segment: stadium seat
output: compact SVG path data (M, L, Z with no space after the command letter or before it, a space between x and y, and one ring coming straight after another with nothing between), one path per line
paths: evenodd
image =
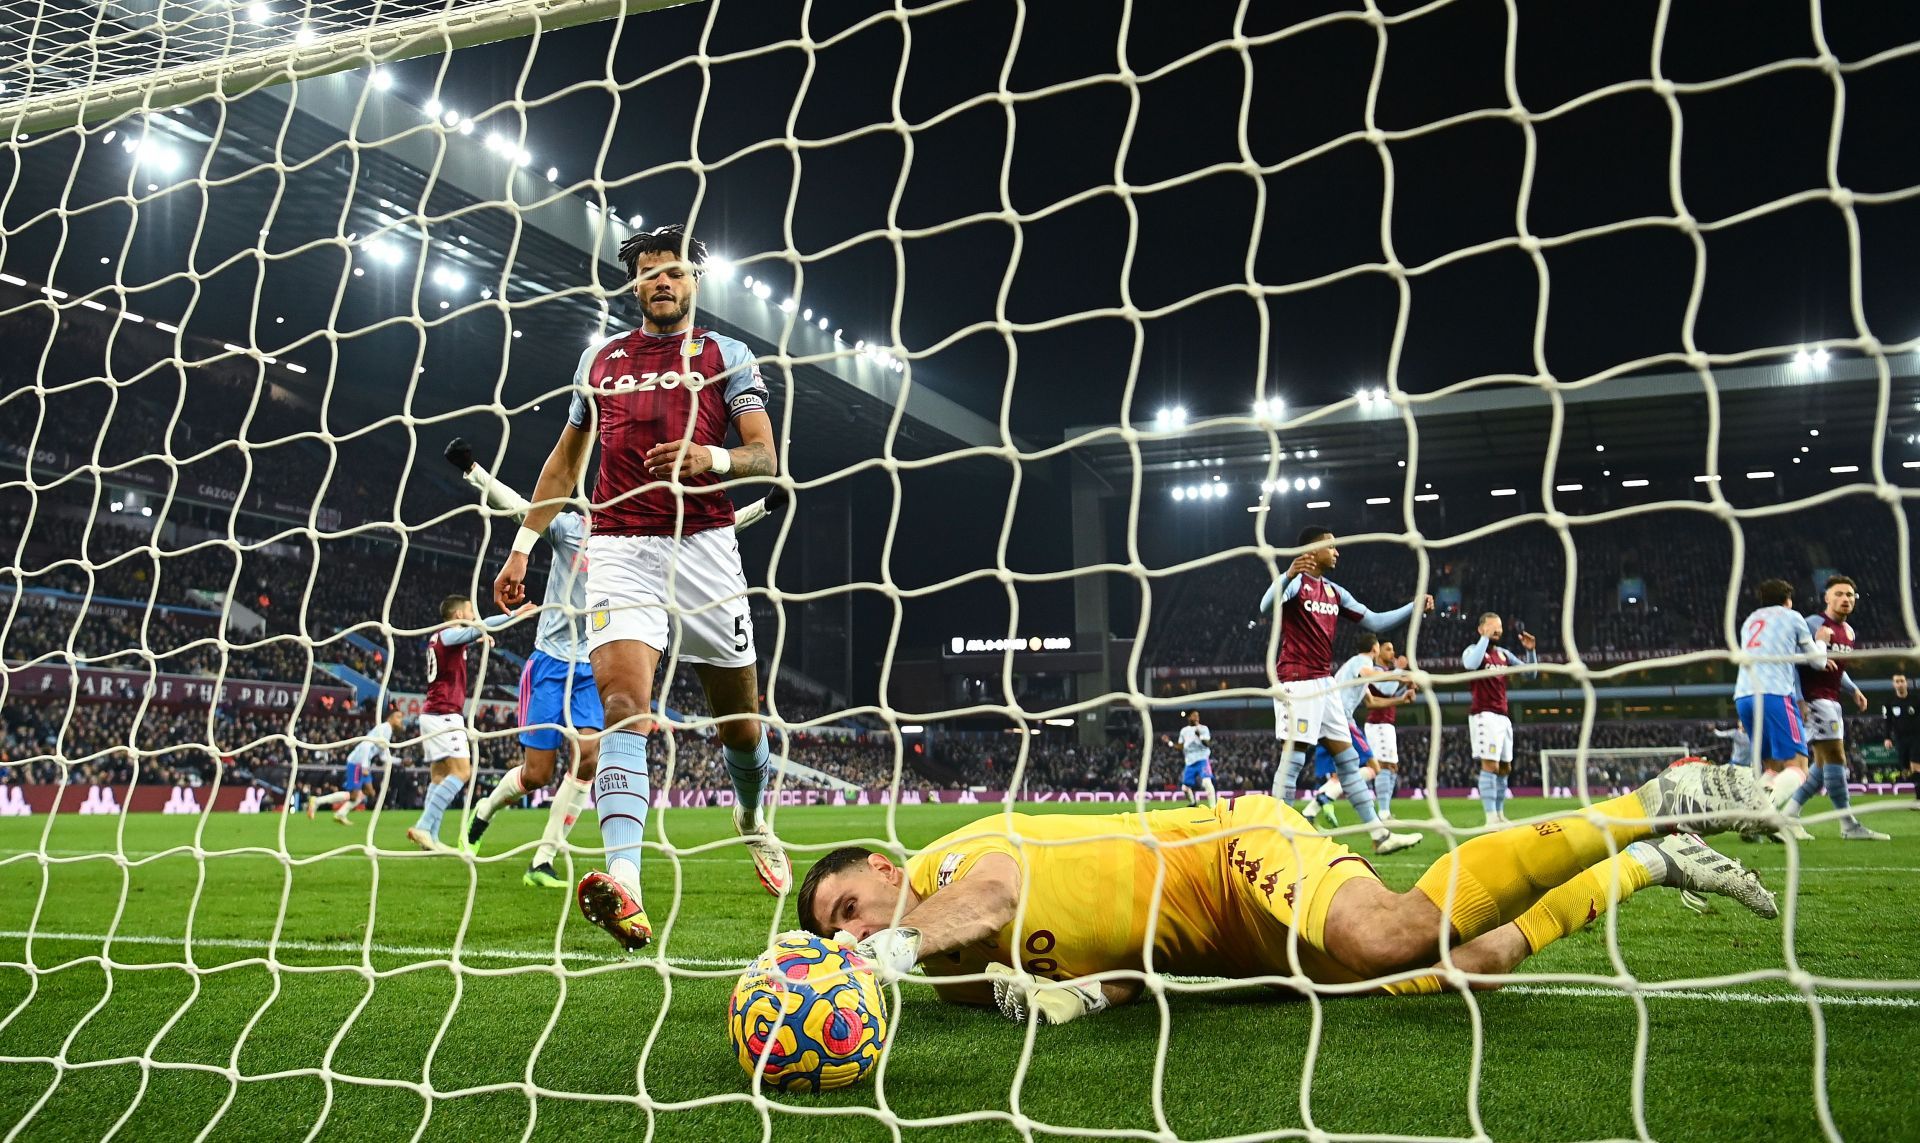
M78 812L82 814L116 814L120 811L110 786L89 786L86 798Z
M261 790L257 787L249 786L244 792L237 812L257 814L261 812L262 804Z
M175 786L171 792L167 803L163 808L163 814L197 814L200 808L189 787Z
M23 788L16 785L0 787L0 815L9 817L30 816L32 811L25 798Z

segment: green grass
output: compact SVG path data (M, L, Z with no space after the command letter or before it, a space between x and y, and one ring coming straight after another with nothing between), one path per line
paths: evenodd
M364 841L366 825L225 814L208 817L57 818L43 842L56 863L38 861L46 818L0 820L0 1059L0 1135L27 1140L99 1139L125 1115L118 1139L220 1139L451 1139L640 1137L662 1140L889 1140L882 1105L912 1141L1017 1140L1021 1118L1061 1129L1165 1130L1187 1139L1302 1129L1301 1080L1319 1022L1309 1095L1313 1125L1327 1132L1473 1136L1474 1013L1460 996L1307 1003L1252 989L1168 995L1165 1072L1155 1099L1154 1067L1164 1016L1149 1002L1039 1033L1025 1074L1018 1067L1026 1031L989 1012L941 1006L922 987L905 988L884 1073L839 1094L755 1100L727 1045L722 1012L736 968L792 923L761 890L736 846L648 856L648 902L672 975L656 959L616 962L605 936L573 915L570 893L522 888L523 854L484 862L328 850ZM1848 1140L1914 1138L1910 1046L1920 1029L1920 996L1893 983L1920 981L1920 814L1882 813L1870 817L1894 842L1841 844L1830 822L1804 853L1794 945L1802 968L1818 976L1888 983L1820 991L1831 1114ZM1646 1000L1644 1126L1660 1140L1818 1139L1814 1094L1816 1013L1779 981ZM1632 1139L1639 1008L1595 979L1475 997L1483 1040L1477 1117L1500 1140ZM1604 925L1557 944L1528 969L1667 982L1782 968L1785 928L1728 908L1701 918L1658 889L1618 911L1620 967L1610 961ZM885 807L786 809L779 828L795 844L887 836ZM981 807L915 806L898 811L900 839L919 845L981 814ZM682 851L729 835L725 811L679 810L655 818ZM545 814L511 811L493 827L492 854L535 839ZM1438 853L1436 841L1379 863L1386 881L1404 889ZM1786 851L1728 841L1729 849L1783 886ZM261 847L263 852L199 860L188 853L150 856L194 840L209 849ZM382 818L378 842L397 852L410 814ZM83 853L113 852L121 829L129 865ZM1477 821L1477 805L1449 805L1453 821ZM985 1112L990 1116L931 1126L923 1121ZM574 840L599 844L590 818ZM1516 817L1548 804L1515 802Z

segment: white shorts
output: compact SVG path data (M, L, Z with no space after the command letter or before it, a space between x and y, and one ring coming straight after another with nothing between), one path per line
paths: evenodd
M418 727L422 740L423 757L430 765L453 757L466 758L471 755L463 717L460 713L439 714L421 713L418 718Z
M588 546L588 652L615 641L637 640L664 653L669 647L669 615L679 622L681 660L723 667L746 667L756 661L749 601L735 536L731 529L710 529L687 536L591 536Z
M1805 739L1809 744L1828 741L1844 742L1844 724L1841 704L1837 700L1825 699L1809 700L1805 728Z
M1511 720L1507 715L1491 712L1472 713L1469 718L1469 733L1473 761L1482 762L1490 761L1508 763L1513 762L1513 733Z
M1379 763L1398 766L1399 762L1397 751L1397 726L1391 723L1364 723L1362 727L1375 761Z
M1351 738L1347 710L1336 693L1333 678L1318 679L1280 683L1282 694L1274 699L1276 738L1294 743L1298 749L1310 750L1313 744L1326 739L1346 741Z

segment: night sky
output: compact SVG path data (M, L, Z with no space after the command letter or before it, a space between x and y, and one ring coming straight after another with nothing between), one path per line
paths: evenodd
M853 325L884 329L899 285L884 229L895 193L901 228L940 227L982 212L1055 210L1022 228L1019 267L1006 284L1014 228L994 218L904 242L903 342L918 350L992 318L1004 282L1009 320L1037 324L1124 303L1157 310L1248 278L1275 289L1381 260L1382 160L1364 139L1328 145L1363 128L1379 36L1366 21L1337 18L1240 52L1208 49L1233 35L1233 4L1136 5L1123 38L1119 8L974 2L907 21L912 43L903 83L900 24L876 23L810 55L785 39L830 41L881 9L872 4L816 3L809 28L787 4L693 5L554 35L535 52L522 97L535 100L602 73L610 49L616 81L654 77L623 93L617 116L604 91L571 94L532 112L530 138L568 173L585 165L610 121L607 179L697 155L714 164L698 226L711 243L790 286L782 258L866 236L853 249L807 266L805 295ZM1521 5L1514 76L1518 101L1537 115L1587 100L1540 123L1527 226L1543 238L1632 219L1674 216L1667 162L1675 128L1663 99L1643 89L1591 99L1596 90L1650 79L1657 4ZM1337 399L1385 377L1400 304L1393 281L1377 272L1270 298L1264 347L1258 305L1244 293L1190 304L1145 324L1137 400L1149 408L1178 399L1198 412L1240 412L1262 382L1297 406ZM1805 202L1708 235L1698 346L1719 353L1854 335L1843 213L1829 202ZM1828 74L1804 66L1677 98L1684 128L1678 182L1692 217L1709 223L1824 185L1836 90ZM1646 355L1678 351L1695 258L1690 240L1673 226L1640 226L1552 250L1544 368L1569 380ZM1514 234L1526 138L1514 121L1482 118L1394 141L1393 252L1409 267ZM1399 384L1417 393L1485 374L1539 372L1531 345L1541 283L1528 257L1508 246L1415 277ZM1375 122L1392 133L1510 104L1505 86L1506 7L1492 0L1461 0L1388 27ZM1018 336L1012 428L1036 440L1118 418L1134 331L1110 317ZM1662 73L1676 84L1700 83L1817 52L1805 4L1677 3L1665 28ZM1910 109L1920 103L1920 60L1909 56L1848 75L1837 177L1856 193L1920 186ZM1909 268L1920 254L1920 210L1900 203L1860 206L1866 320L1885 342L1920 337L1920 291ZM985 415L996 417L1010 367L1003 339L976 332L923 362L927 381ZM1840 61L1857 61L1920 36L1920 14L1903 5L1857 4L1823 8L1825 40ZM514 96L530 45L520 42L455 54L447 68L444 98L471 106ZM1108 78L1124 65L1145 81L1120 175L1134 188L1174 182L1240 159L1241 100L1248 153L1262 167L1295 161L1263 179L1231 170L1132 195L1138 241L1128 262L1129 205L1111 191L1129 115L1129 87ZM888 124L895 92L907 123L947 118L913 134L911 163L893 132L801 152L790 244L783 230L795 164L782 148L728 158L787 132L808 141ZM611 191L608 199L659 221L688 215L696 180L676 172ZM1257 39L1352 8L1252 5L1244 34ZM1081 85L1015 104L1010 160L1006 111L997 103L951 110L998 87L1003 69L1012 92ZM762 53L716 66L698 137L693 134L703 36L708 54ZM402 87L422 91L440 60L403 65ZM1264 186L1266 215L1255 234L1254 205Z

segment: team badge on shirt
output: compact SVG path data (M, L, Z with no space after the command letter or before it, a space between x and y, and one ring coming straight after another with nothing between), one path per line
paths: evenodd
M936 888L943 888L949 885L955 872L968 856L963 853L954 853L946 856L937 869L936 882Z
M683 345L682 354L690 358L700 355L704 349L704 338L695 338L689 340Z

